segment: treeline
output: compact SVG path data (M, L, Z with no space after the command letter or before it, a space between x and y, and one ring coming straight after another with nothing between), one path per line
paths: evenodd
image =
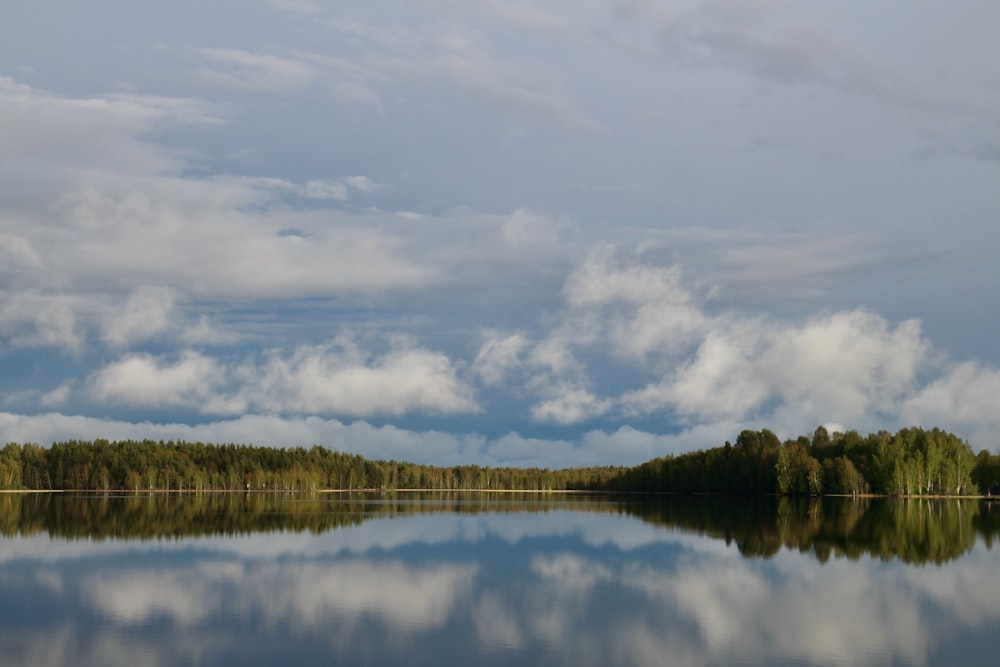
M34 444L9 444L0 450L0 489L108 491L281 491L426 489L431 490L498 490L521 491L576 490L624 492L810 495L904 495L908 496L993 494L1000 490L1000 456L984 451L976 457L967 443L954 435L937 429L905 428L894 434L883 431L863 437L854 431L832 433L819 426L811 436L782 441L770 430L743 430L733 444L652 460L632 468L607 466L553 470L537 468L496 468L473 465L446 467L370 459L317 446L307 449L175 441L65 441L47 448Z
M286 491L428 489L451 490L541 490L597 488L622 472L622 467L575 468L557 471L535 468L491 468L472 465L444 467L393 461L372 460L318 446L310 448L280 448L231 444L221 445L168 441L88 441L70 440L45 448L35 444L7 444L0 452L0 489L110 491L168 490L173 491Z
M823 427L818 427L811 438L804 436L783 442L770 430L743 430L735 443L681 455L658 458L628 470L603 485L606 490L630 491L743 494L816 495L828 494L859 495L871 494L917 496L941 495L956 496L994 492L1000 485L1000 458L985 451L976 457L969 445L956 436L938 429L904 428L894 434L883 431L863 437L856 431L830 433Z

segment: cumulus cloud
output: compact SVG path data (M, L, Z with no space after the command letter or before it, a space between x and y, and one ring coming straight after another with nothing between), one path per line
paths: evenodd
M627 260L603 249L583 263L568 277L564 290L567 308L557 326L537 339L492 340L481 349L481 358L507 361L501 368L524 368L532 361L546 369L526 385L538 397L531 414L536 420L572 424L603 416L638 417L666 414L690 427L714 424L765 424L789 436L808 431L817 424L835 422L861 429L900 425L924 415L918 422L951 416L945 423L960 424L963 434L971 423L989 423L985 410L996 373L970 365L944 368L915 318L894 325L880 315L867 309L827 312L801 320L751 317L712 308L709 299L685 285L678 267L655 264L638 257ZM617 359L633 364L636 378L651 377L645 384L602 396L591 390L593 369ZM501 353L516 340L517 355Z
M213 398L222 380L222 368L215 360L196 352L185 352L174 363L146 354L131 354L100 369L92 374L89 380L91 394L98 400L133 406L154 407L196 407L212 412L222 408Z
M95 399L128 406L192 408L204 414L235 414L249 409L288 414L313 414L361 417L376 415L399 415L415 412L447 414L476 412L478 408L471 387L461 381L451 361L441 353L397 343L383 355L372 355L347 340L343 339L324 346L303 346L286 355L274 350L262 362L250 358L241 363L224 363L196 351L186 351L174 362L147 354L130 354L92 373L89 379L90 394Z
M548 390L558 395L553 398L536 403L531 410L533 418L539 421L550 421L561 424L572 424L600 416L608 411L614 403L608 399L602 399L587 390L574 387L557 387Z
M273 356L260 368L248 371L243 393L253 405L263 409L290 412L365 416L377 414L399 415L415 411L448 414L478 411L471 389L459 380L452 362L443 354L406 345L395 347L384 355L370 357L349 342L328 346L299 348L290 358Z
M602 319L611 323L611 335L618 351L630 358L641 359L654 350L673 352L682 349L706 330L709 319L701 310L699 301L691 289L683 284L680 266L659 266L642 263L622 264L607 247L595 253L568 277L564 290L568 304L575 309L596 310Z
M75 353L82 347L84 334L76 313L80 305L80 299L64 295L43 295L30 292L21 292L9 293L0 291L0 295L4 297L0 305L0 335L15 347L52 347L61 348Z
M511 370L518 367L521 362L519 356L528 344L524 335L515 333L505 336L501 334L493 335L482 345L474 361L472 368L486 386L496 386L501 384Z
M937 426L967 435L976 449L984 448L996 451L1000 430L1000 415L996 409L996 397L1000 395L1000 370L984 364L969 361L950 364L939 376L906 397L901 408L901 419L905 422L917 424L927 427Z
M773 400L784 406L795 406L801 419L821 422L825 416L850 424L872 415L896 415L899 401L910 392L928 346L916 321L903 322L893 330L883 318L867 311L851 311L816 317L803 324L732 321L731 317L716 321L692 359L683 361L661 381L621 397L626 408L643 411L672 407L699 420L710 418L746 419L755 417Z
M143 340L156 335L168 327L175 297L174 291L168 288L148 286L135 289L121 310L112 314L104 323L104 337L111 345L120 346Z

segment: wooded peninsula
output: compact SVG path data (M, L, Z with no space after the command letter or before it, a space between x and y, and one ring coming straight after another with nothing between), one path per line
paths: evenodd
M707 493L741 495L825 495L955 496L994 495L1000 487L1000 456L983 450L977 456L961 438L938 429L905 428L892 435L886 431L862 436L855 431L830 433L821 426L811 435L782 441L770 430L742 430L735 443L673 456L657 458L634 467L608 466L555 469L466 466L446 467L370 459L317 446L306 448L143 440L55 442L50 446L11 443L0 449L0 489L51 491L248 491L294 492L376 490L586 491L664 493Z

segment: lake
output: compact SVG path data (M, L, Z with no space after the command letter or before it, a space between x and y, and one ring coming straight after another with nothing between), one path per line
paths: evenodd
M0 664L7 665L453 665L994 665L1000 648L1000 551L991 547L1000 534L1000 506L982 501L660 497L623 499L569 495L397 495L278 496L261 494L108 497L37 494L0 494Z

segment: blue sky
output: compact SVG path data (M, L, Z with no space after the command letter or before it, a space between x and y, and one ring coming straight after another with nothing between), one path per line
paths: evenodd
M108 2L7 1L0 3L0 440L44 443L72 437L147 437L285 445L321 444L370 456L427 462L560 466L623 463L722 443L749 426L792 437L824 424L868 431L918 425L951 429L979 449L997 450L1000 425L996 246L1000 243L1000 8L993 2L610 1L538 2Z

